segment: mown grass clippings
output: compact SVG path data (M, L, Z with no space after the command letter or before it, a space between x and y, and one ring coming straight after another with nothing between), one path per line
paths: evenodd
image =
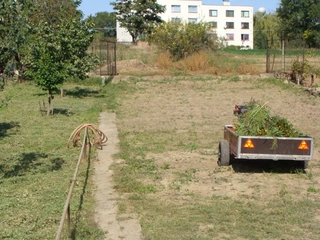
M293 126L287 119L277 116L272 116L268 107L267 102L263 104L258 102L254 100L247 103L248 110L243 113L238 115L238 120L235 125L235 131L238 135L247 136L260 136L283 137L302 137L307 135L301 133L293 127Z

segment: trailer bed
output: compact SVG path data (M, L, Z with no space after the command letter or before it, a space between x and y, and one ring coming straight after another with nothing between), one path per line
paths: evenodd
M230 158L235 160L239 159L266 160L273 160L275 161L282 160L304 161L306 167L308 161L312 160L313 154L313 137L307 136L294 138L288 137L278 137L256 136L240 136L235 133L233 125L224 125L224 140L219 142L219 159L218 161L219 165L230 165Z

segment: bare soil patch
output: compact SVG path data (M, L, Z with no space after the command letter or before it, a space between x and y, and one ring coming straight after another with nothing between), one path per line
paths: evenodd
M166 191L170 189L170 184L174 183L174 172L184 173L190 169L195 169L193 181L182 186L183 191L194 191L205 196L209 196L214 194L231 196L235 198L239 195L253 195L252 189L259 188L261 193L260 197L264 198L279 193L282 185L286 185L286 190L296 194L309 187L310 182L300 179L292 178L291 168L287 165L279 163L279 167L283 173L279 174L274 178L263 172L261 164L242 162L231 168L218 167L216 163L218 142L223 138L223 131L222 126L226 124L234 124L235 118L232 113L235 104L248 102L251 98L267 102L273 113L289 119L296 128L313 136L316 140L320 137L319 132L313 130L318 127L316 123L320 116L317 110L318 106L314 101L319 102L319 100L308 96L308 94L298 96L294 93L289 93L276 87L262 88L255 88L250 81L229 82L225 81L218 83L218 79L201 82L183 81L165 84L154 84L147 82L143 82L143 91L125 101L126 111L129 117L121 121L121 128L132 129L139 131L175 131L187 134L197 133L195 144L209 147L183 152L170 151L163 154L150 153L150 158L155 158L158 165L170 164L170 169L164 171L161 183ZM319 170L316 166L319 160L319 147L316 143L314 160L308 169L318 176ZM136 112L140 113L135 117L131 116ZM319 176L315 181L320 181Z

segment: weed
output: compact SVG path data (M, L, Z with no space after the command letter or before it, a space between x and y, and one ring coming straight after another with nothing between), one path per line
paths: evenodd
M167 170L170 168L170 164L169 163L165 163L162 167L162 169Z
M229 83L230 82L236 82L240 81L240 80L239 76L234 76L230 78L228 78Z
M314 187L310 187L306 190L311 193L315 193L319 191L320 190L318 190L313 186Z
M307 176L309 180L313 180L314 178L314 177L313 173L309 172L308 171Z

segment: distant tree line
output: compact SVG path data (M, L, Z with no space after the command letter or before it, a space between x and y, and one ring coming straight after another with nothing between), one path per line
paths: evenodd
M275 13L273 14L268 14L264 15L258 12L254 15L254 44L255 48L262 49L266 47L266 40L272 44L279 44L281 40L285 40L287 45L294 47L304 46L311 48L320 48L320 1L308 0L281 0L280 4Z

